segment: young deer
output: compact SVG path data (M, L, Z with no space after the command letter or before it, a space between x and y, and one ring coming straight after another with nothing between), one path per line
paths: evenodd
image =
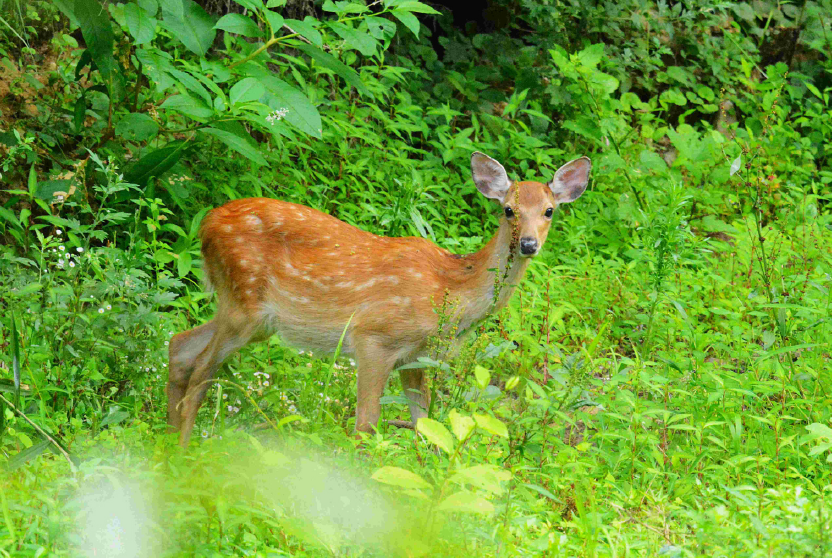
M426 354L426 340L438 333L439 317L435 307L445 299L454 302L451 323L460 334L507 303L530 261L546 240L555 206L576 200L586 189L591 165L586 156L562 165L549 184L510 181L501 163L478 152L471 157L473 179L480 193L503 204L503 211L498 232L478 253L457 256L422 238L390 238L373 235L316 210L287 202L260 198L235 200L208 213L200 230L205 277L218 296L217 314L210 322L172 337L169 354L168 421L172 430L180 430L180 445L187 446L198 410L212 378L227 357L245 345L278 334L286 343L321 353L333 353L346 326L342 353L355 355L358 364L356 430L371 431L380 417L380 399L389 373L398 365L409 363ZM425 415L430 401L422 369L400 370L413 422ZM498 281L506 285L494 296Z

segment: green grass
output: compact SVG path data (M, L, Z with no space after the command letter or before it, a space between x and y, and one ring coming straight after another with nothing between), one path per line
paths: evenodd
M87 34L109 22L113 29L96 52L126 72L129 96L94 72L74 78L82 50L70 32L75 28L49 3L0 3L0 16L40 51L0 29L0 63L18 66L0 130L0 556L496 556L820 557L832 554L832 199L826 154L831 118L823 9L714 7L701 1L683 13L644 10L625 0L618 18L600 8L524 4L513 8L524 26L521 40L504 32L470 35L454 27L441 40L447 53L441 61L409 12L385 15L371 41L375 54L363 54L328 25L338 18L367 53L366 12L312 17L327 56L304 57L299 39L283 36L265 58L249 59L255 35L267 28L254 16L243 29L252 36L225 34L205 52L189 47L163 26L131 26L121 6L85 22ZM478 249L496 228L495 209L478 197L467 167L471 152L478 149L501 160L512 178L548 180L561 163L584 153L593 159L592 182L585 196L556 213L547 244L511 302L450 362L436 362L430 373L436 406L418 434L386 424L410 417L394 372L382 402L382 423L376 436L354 439L355 363L285 347L278 338L244 349L230 358L202 406L190 448L184 453L165 429L167 346L172 334L208 320L215 302L201 288L199 220L209 208L236 197L270 196L315 207L377 234L420 235L460 254ZM769 24L801 31L795 60L778 60ZM286 101L304 119L272 125L263 119ZM198 97L188 113L163 104L185 90ZM281 79L267 95L250 81L265 69ZM216 32L209 16L194 23L209 40ZM137 52L160 62L139 67ZM732 116L719 107L727 99L736 107Z

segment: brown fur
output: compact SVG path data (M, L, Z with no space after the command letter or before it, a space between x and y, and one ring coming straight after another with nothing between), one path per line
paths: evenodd
M530 261L516 253L516 238L529 237L544 243L551 221L543 213L558 203L556 188L535 182L507 183L498 193L517 215L510 221L503 216L497 235L479 252L463 256L453 254L420 237L390 238L371 234L316 210L292 203L262 198L235 200L210 212L200 230L205 276L218 295L217 316L209 323L174 337L170 345L170 376L168 386L168 416L171 429L181 429L180 443L186 446L200 404L209 383L224 359L247 343L279 334L286 342L318 352L332 352L346 328L343 352L358 357L358 393L356 429L369 431L376 423L380 413L379 399L390 371L397 365L414 361L425 352L427 339L438 332L439 316L435 309L448 299L454 308L451 323L462 332L494 310L505 305ZM421 369L401 372L413 419L424 416L429 400ZM495 268L507 284L494 301ZM579 192L585 187L589 169L587 160L582 184Z

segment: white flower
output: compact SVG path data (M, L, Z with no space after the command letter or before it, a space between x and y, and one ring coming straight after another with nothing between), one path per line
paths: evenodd
M56 233L58 236L62 235L62 230L57 228ZM63 249L62 247L61 249Z
M290 109L283 107L272 112L266 117L266 121L272 125L276 122L282 120L288 113Z
M207 438L208 436L208 432L205 430L202 431L202 436L203 438Z
M269 382L267 381L265 381L264 384L265 387L268 387L269 386Z
M104 308L99 308L98 311L101 314L105 313L104 312Z
M61 251L64 251L65 250L65 246L61 245L60 245L58 249Z
M111 305L108 304L106 307L107 310L111 310L112 309Z
M75 263L71 261L70 260L69 266L71 267L75 267Z
M85 250L81 247L77 247L76 250L79 253L81 253Z

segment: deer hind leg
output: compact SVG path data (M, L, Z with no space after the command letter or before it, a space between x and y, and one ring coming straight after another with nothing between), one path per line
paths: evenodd
M185 394L197 358L206 348L212 340L217 330L217 321L211 321L203 325L176 335L171 340L169 346L169 377L166 390L168 403L167 408L167 418L170 432L177 431L181 428L181 409L180 404Z
M358 366L357 379L357 401L355 431L371 432L376 428L380 415L380 401L386 381L398 357L397 352L387 350L378 339L368 338L370 339L356 339L355 343Z
M254 336L254 330L250 325L236 326L226 323L219 325L207 346L199 354L194 361L193 369L188 380L186 391L180 407L180 446L187 447L195 422L197 413L213 377L226 358L249 343Z
M423 369L406 369L399 372L404 393L408 399L408 403L413 427L415 427L418 419L427 417L430 404L430 394L427 388L426 376Z

